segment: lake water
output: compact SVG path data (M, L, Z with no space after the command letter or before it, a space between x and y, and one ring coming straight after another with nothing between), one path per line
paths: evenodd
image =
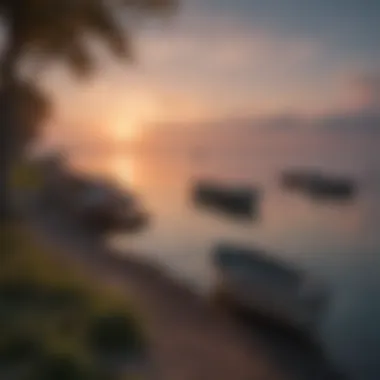
M210 254L216 242L230 241L245 245L263 247L282 258L307 269L324 279L331 289L332 301L320 327L320 333L326 349L335 362L359 380L380 380L380 137L356 134L321 133L300 135L280 134L262 134L243 146L232 148L211 148L206 154L169 151L158 153L128 155L124 154L77 156L74 161L77 167L113 177L137 192L152 216L151 227L135 235L112 236L110 243L120 248L151 259L180 279L187 282L200 291L206 291L213 283L213 269L210 263ZM251 221L241 221L213 212L194 207L191 200L191 187L198 178L213 178L229 182L240 182L259 186L264 191L258 219ZM296 166L308 166L322 168L328 172L347 175L359 182L360 190L358 196L351 202L317 202L298 194L285 192L279 185L279 173L284 169Z

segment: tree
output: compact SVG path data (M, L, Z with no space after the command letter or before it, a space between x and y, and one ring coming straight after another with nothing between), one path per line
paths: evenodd
M49 101L33 82L28 82L20 75L19 64L31 54L44 64L57 59L63 62L76 74L82 76L91 72L94 67L94 58L90 50L87 37L91 36L101 40L115 57L130 59L132 55L131 43L129 35L119 20L121 10L144 16L154 15L173 10L177 0L0 0L0 15L6 28L6 41L0 64L1 85L0 92L0 219L5 219L10 216L10 187L9 180L12 162L19 157L30 138L38 132L37 126L49 111Z

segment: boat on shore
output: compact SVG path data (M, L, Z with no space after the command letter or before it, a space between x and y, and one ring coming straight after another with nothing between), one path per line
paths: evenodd
M134 231L143 227L148 223L148 216L137 196L127 189L121 188L111 181L75 172L67 167L65 163L55 157L41 158L38 162L44 181L43 187L41 193L42 198L47 205L60 209L63 213L87 227L97 232L103 232L120 230L127 231Z
M149 217L135 195L124 190L117 188L115 184L100 180L91 180L86 183L79 193L77 193L71 205L72 211L76 217L77 217L87 225L98 230L108 231L109 230L117 230L134 231L146 225Z
M213 263L216 269L218 279L217 290L230 306L245 313L263 317L268 320L304 333L308 335L313 335L326 305L328 298L327 290L321 282L301 270L279 260L261 250L223 243L218 245L213 253Z

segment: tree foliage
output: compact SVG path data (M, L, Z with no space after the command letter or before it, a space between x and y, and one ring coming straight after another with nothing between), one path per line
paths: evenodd
M102 41L115 56L122 58L131 58L132 54L129 32L122 20L121 11L132 12L137 14L148 15L171 11L175 8L176 0L0 0L0 13L6 24L8 35L8 45L17 51L15 53L19 59L26 53L32 51L40 54L45 59L53 58L64 61L79 74L86 73L92 68L93 60L86 40L86 36L92 36Z
M132 57L130 38L130 31L126 29L127 17L123 18L124 11L134 15L140 14L146 16L170 11L175 8L176 0L0 0L0 17L6 29L5 46L0 61L0 73L1 79L0 100L0 185L3 190L0 195L0 219L10 218L10 182L12 162L20 157L28 143L40 132L41 121L45 118L51 107L33 80L29 83L24 82L19 72L19 63L31 53L42 63L48 62L53 59L64 63L75 73L82 76L92 72L95 61L88 42L88 37L94 37L105 45L115 57L128 59Z

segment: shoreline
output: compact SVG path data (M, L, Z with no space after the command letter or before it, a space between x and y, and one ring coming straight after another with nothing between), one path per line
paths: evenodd
M81 265L88 273L104 283L115 287L126 295L136 307L148 336L149 347L156 379L170 380L257 380L304 379L311 378L306 376L295 376L283 367L288 363L281 363L277 354L272 352L270 345L265 345L258 335L248 335L246 330L229 316L216 308L206 299L184 284L173 279L158 266L135 256L129 258L127 252L121 256L119 250L108 248L99 241L56 213L50 212L34 203L28 207L26 218L29 224L43 244L50 246L57 253L58 259ZM330 379L337 379L336 375L332 374Z

